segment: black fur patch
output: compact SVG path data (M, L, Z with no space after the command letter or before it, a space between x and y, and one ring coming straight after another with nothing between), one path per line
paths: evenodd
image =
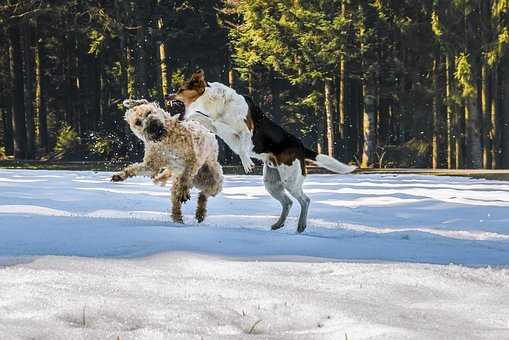
M273 155L278 164L282 164L291 165L296 158L300 161L303 175L306 174L305 159L315 160L317 155L316 152L304 146L301 140L288 132L265 116L259 107L254 103L250 97L244 96L249 108L249 112L254 125L252 141L254 145L253 151L259 154L268 153Z

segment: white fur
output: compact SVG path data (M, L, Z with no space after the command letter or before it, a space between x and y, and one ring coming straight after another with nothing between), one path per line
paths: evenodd
M216 82L212 82L205 88L205 92L186 109L185 119L196 120L207 126L223 140L235 153L239 155L245 171L249 172L253 169L254 164L250 157L256 156L253 153L252 133L248 128L245 122L249 109L244 97L240 95L233 89L223 84Z

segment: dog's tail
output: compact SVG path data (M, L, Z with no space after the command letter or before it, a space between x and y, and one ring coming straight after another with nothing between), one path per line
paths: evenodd
M354 166L348 165L341 162L329 156L323 154L319 154L316 152L305 147L305 158L310 161L321 167L336 173L341 174L345 174L350 173L357 168Z

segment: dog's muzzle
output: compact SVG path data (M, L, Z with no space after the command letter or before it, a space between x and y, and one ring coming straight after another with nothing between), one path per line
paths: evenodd
M169 110L168 110L171 116L175 116L178 115L178 120L183 120L185 115L185 106L184 102L176 99L174 99L169 102Z
M162 122L158 120L155 119L151 119L153 120L148 121L147 125L146 130L145 130L148 136L148 139L154 141L160 141L166 134L166 130Z

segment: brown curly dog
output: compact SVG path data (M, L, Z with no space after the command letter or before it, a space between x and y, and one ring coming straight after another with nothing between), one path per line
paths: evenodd
M124 100L124 106L128 109L124 117L134 134L145 143L144 156L143 162L130 165L112 176L112 181L122 181L130 177L140 175L150 175L155 183L165 184L168 179L172 178L172 211L171 215L174 222L183 223L181 205L190 198L190 189L194 186L200 190L196 214L196 220L201 223L206 215L206 206L208 197L217 195L222 189L223 178L222 167L217 161L218 153L218 144L215 136L199 123L194 121L179 121L177 117L172 117L155 103L151 103L145 100Z

